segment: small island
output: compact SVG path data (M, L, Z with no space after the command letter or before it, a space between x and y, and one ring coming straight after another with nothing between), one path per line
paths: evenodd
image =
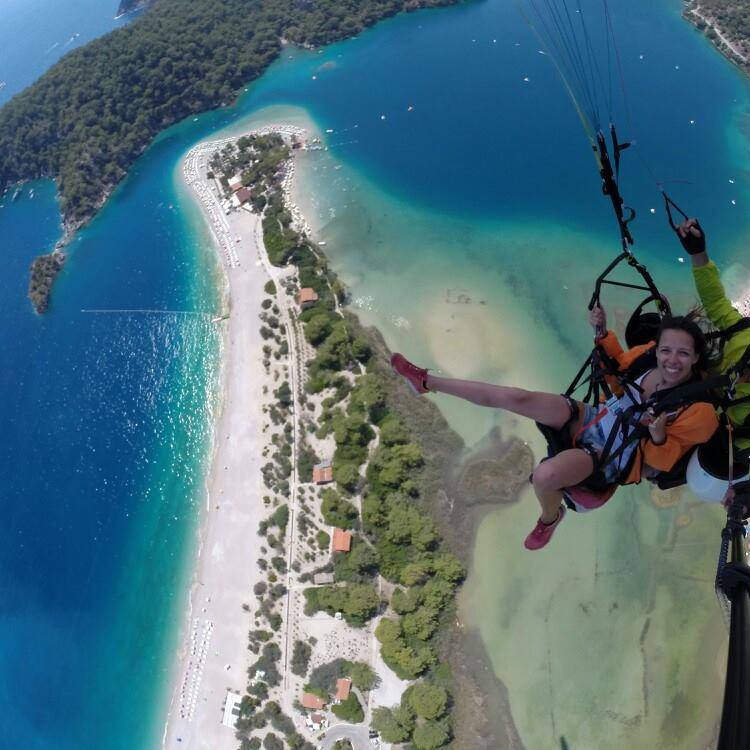
M55 249L52 253L44 254L35 258L31 265L28 295L32 302L37 313L43 313L47 310L52 286L57 275L63 268L65 256L59 249Z

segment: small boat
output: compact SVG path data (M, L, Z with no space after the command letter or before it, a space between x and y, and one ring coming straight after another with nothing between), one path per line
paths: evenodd
M330 128L328 129L326 129L326 133L330 134L334 132L334 130Z
M317 244L320 246L326 246L326 241L319 241Z
M19 196L21 193L21 188L16 188L14 192L12 197L12 201L16 201Z
M34 189L32 188L29 193L29 198L33 198L34 196Z
M0 80L0 90L1 90L7 85L5 81L4 80Z

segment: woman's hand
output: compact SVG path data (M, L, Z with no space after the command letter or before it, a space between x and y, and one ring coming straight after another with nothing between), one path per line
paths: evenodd
M648 428L653 445L662 445L666 440L666 430L668 422L669 414L665 411L656 418L650 410L644 417L642 422L646 424Z
M594 328L597 336L603 336L607 330L607 318L606 313L602 307L597 303L589 312L588 316L590 325Z
M607 320L606 313L602 307L597 303L588 313L588 317L590 325L595 328L602 328L606 330Z

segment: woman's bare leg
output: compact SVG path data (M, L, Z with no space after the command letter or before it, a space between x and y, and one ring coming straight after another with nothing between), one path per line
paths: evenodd
M558 430L570 419L570 408L565 398L561 395L542 392L528 391L523 389L489 384L481 382L440 377L428 373L425 382L426 387L431 391L452 395L482 406L500 408L531 419Z
M537 466L532 476L532 484L542 509L541 519L543 523L550 524L556 520L562 500L562 489L577 485L592 474L594 469L594 463L592 457L584 450L575 448L562 451L553 457L544 461Z

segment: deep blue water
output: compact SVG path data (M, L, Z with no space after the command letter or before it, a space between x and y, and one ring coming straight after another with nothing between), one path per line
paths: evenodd
M238 118L270 104L289 103L306 108L322 128L332 128L332 152L398 198L436 211L478 221L515 217L616 235L576 116L550 66L511 3L492 1L394 19L355 40L315 53L291 53L231 108L176 126L141 158L126 182L74 244L46 316L35 316L25 295L28 265L35 255L52 247L59 231L52 187L47 183L0 210L3 263L0 278L0 349L3 353L0 468L4 538L0 556L0 747L36 750L144 748L158 734L163 717L163 686L184 594L184 569L201 498L202 464L207 450L218 341L204 316L83 313L82 309L146 309L214 312L217 304L212 265L203 237L173 186L173 171L187 148ZM704 216L718 248L746 233L747 146L737 133L746 116L747 88L742 78L678 17L678 2L639 0L614 7L638 146L661 178L690 180L674 196ZM659 198L636 158L628 158L623 181L626 196L639 210L638 241L656 253L666 238L663 222L647 213Z
M132 16L114 19L120 0L66 0L59 2L48 0L3 0L0 10L0 81L5 81L5 86L0 88L0 105L21 91L70 50L130 21Z

